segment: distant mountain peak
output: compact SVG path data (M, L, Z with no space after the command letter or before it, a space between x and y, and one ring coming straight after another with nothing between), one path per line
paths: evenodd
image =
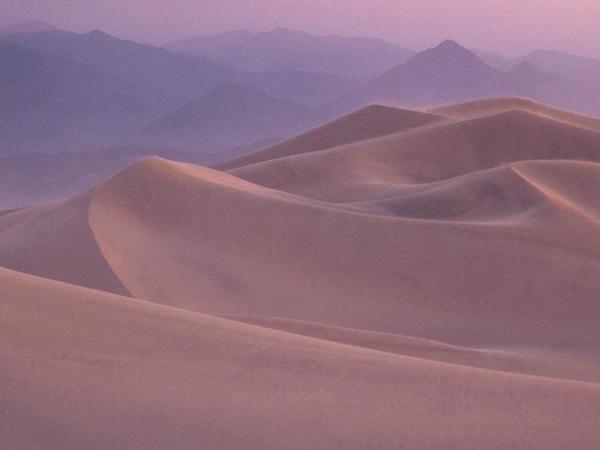
M542 70L530 62L525 60L523 60L514 66L508 73L511 76L516 79L527 82L539 82L557 80L561 77L555 74L549 73Z
M157 139L165 139L170 142L176 140L178 148L196 147L199 142L208 147L229 148L263 140L290 136L317 124L321 111L288 100L272 97L258 88L228 82L219 85L209 92L184 105L174 112L168 113L142 130L142 134Z
M435 48L439 50L466 50L465 48L460 45L457 41L449 39L446 39L439 44Z
M445 40L435 47L431 49L426 51L431 54L435 54L439 55L461 57L466 57L479 60L479 57L475 53L468 49L462 46L456 41L448 39L449 40Z
M453 66L466 68L487 67L487 65L472 51L462 46L457 42L453 40L445 40L435 47L424 51L418 54L410 60L407 64L415 66L438 66L441 64L450 64Z
M102 39L108 39L108 38L112 39L116 39L115 37L99 29L95 29L85 34L88 36L93 38Z
M512 77L487 65L473 52L463 47L455 41L447 40L434 47L421 52L405 63L398 65L370 83L357 97L361 103L379 101L411 107L471 100L484 97L512 94L517 95L527 95L527 86Z

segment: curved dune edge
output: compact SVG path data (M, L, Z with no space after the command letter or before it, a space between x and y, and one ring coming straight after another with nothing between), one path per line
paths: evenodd
M594 413L600 401L600 387L593 383L569 382L441 364L356 348L195 314L2 270L0 274L6 295L0 307L9 327L3 331L3 380L8 388L3 396L4 412L0 425L4 445L52 448L198 448L279 448L283 432L286 448L362 448L375 442L382 447L426 445L449 445L473 448L495 442L505 446L527 444L528 448L575 445L583 447L594 444L597 438ZM447 404L462 412L450 415L440 405Z
M72 199L54 204L19 210L0 217L0 266L35 275L95 289L99 289L123 295L129 295L128 291L111 269L109 264L100 251L88 220L88 212L92 194L86 193Z
M342 116L335 120L258 152L218 164L213 168L225 171L278 158L314 152L355 142L363 141L391 134L413 130L449 121L447 117L419 111L401 109L382 105L369 105L358 110Z
M60 203L0 213L0 319L3 328L0 349L0 393L0 439L7 448L235 449L434 448L596 448L600 442L595 416L600 407L600 196L600 134L587 119L520 99L497 99L457 106L432 115L372 107L341 119L334 128L374 113L373 121L384 118L372 137L359 133L340 145L316 150L310 142L332 129L326 125L281 145L285 152L262 153L263 160L227 172L155 158L143 160L82 195Z
M436 107L429 109L428 112L445 116L458 120L470 119L504 112L515 109L522 110L541 115L551 119L557 120L567 124L595 131L600 131L600 119L596 117L586 115L550 106L527 98L519 97L500 97Z
M378 333L330 326L323 324L272 317L227 315L223 318L267 328L361 348L424 360L523 375L598 383L600 379L600 365L589 361L584 355L578 355L561 352L554 353L537 352L533 349L471 348L452 345L441 342L393 334Z
M597 224L578 211L573 211L514 174L510 167L500 169L501 181L506 177L523 186L507 184L507 195L524 190L512 200L496 188L491 199L500 198L511 221L484 216L468 221L419 219L376 215L341 210L273 190L261 188L219 172L156 159L140 163L95 192L89 219L97 241L113 270L134 296L208 314L272 315L382 332L403 334L464 344L473 341L511 345L540 345L545 344L577 346L597 331L592 322L599 312L594 299L600 250ZM531 309L517 300L524 289L531 292L530 279L541 279L538 267L544 267L544 283L530 294ZM470 335L465 335L461 321L465 314L471 319ZM577 274L585 274L576 287L565 288ZM567 305L559 300L565 294L574 300ZM587 170L590 164L579 164Z
M325 201L342 202L361 200L370 193L370 186L393 184L405 185L430 183L473 173L516 162L534 160L577 160L591 162L600 162L600 133L574 126L524 110L510 110L500 113L436 126L428 129L390 135L317 152L275 159L235 169L230 172L234 175L260 185Z

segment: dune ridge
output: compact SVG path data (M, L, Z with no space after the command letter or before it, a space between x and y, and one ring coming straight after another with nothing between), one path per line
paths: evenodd
M501 97L444 106L440 106L427 110L431 113L438 114L451 117L455 119L465 119L505 112L509 110L518 109L546 116L566 123L572 125L596 131L600 131L600 119L596 117L582 114L575 112L550 106L524 97Z
M356 448L540 449L595 448L600 442L595 416L600 407L600 199L600 132L594 120L521 99L501 98L421 112L371 106L253 155L211 169L156 157L142 160L86 192L67 201L0 213L0 315L2 322L0 381L9 388L1 392L0 433L7 448L255 449Z
M352 142L360 141L421 127L444 120L444 117L417 111L405 110L388 106L374 104L362 108L288 140L276 144L259 152L215 165L218 170L229 170L239 167L277 158L316 151L338 146Z
M0 424L4 442L11 448L98 448L114 447L143 448L258 448L282 444L289 448L363 448L369 445L419 445L476 448L494 439L496 447L521 443L537 446L568 445L574 435L582 445L594 445L596 434L593 414L600 392L596 384L516 375L443 364L366 350L158 306L4 270L0 271L6 297L0 307L8 324L2 349L10 352L3 378L9 389L3 393L3 403L10 412ZM448 412L433 407L444 401L463 411L449 419ZM506 428L520 431L509 435L496 428L499 419ZM344 404L352 410L340 420L338 405ZM553 425L571 426L572 434L559 433ZM493 406L496 413L482 416L480 410ZM315 420L329 422L331 427L315 426ZM467 380L472 387L466 394L461 387ZM123 428L122 418L128 417L128 426ZM558 396L564 399L559 405L554 399ZM490 400L489 391L499 394ZM435 424L436 432L432 435L430 426Z

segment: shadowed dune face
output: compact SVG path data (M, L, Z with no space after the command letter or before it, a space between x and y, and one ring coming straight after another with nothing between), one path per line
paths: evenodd
M87 287L106 290L121 294L127 293L121 282L116 278L100 251L88 223L89 195L84 195L61 204L21 210L0 217L0 266L23 272Z
M534 160L575 160L600 162L600 133L574 126L527 111L513 109L506 112L456 122L406 133L398 133L375 139L351 144L315 153L268 161L261 164L244 166L232 170L232 174L264 186L320 199L349 202L368 199L372 192L385 196L408 185L437 182L521 161Z
M230 170L242 166L298 154L307 153L339 146L347 143L365 140L425 126L445 120L442 116L378 105L370 105L291 139L274 145L260 152L222 163L216 166L219 170Z
M505 343L524 345L553 342L568 346L597 333L594 321L600 311L594 300L600 250L594 211L569 208L565 194L544 189L528 164L507 166L470 178L454 179L445 186L429 186L423 191L371 203L342 205L320 202L260 187L219 172L151 159L120 175L95 193L90 216L97 242L121 280L134 296L207 313L271 315L329 323L341 326L449 340L456 343ZM598 171L595 163L581 163L588 170ZM571 276L579 280L576 286L566 285ZM518 299L527 291L527 308ZM471 324L465 331L464 316L468 316ZM387 209L384 215L372 210L377 208ZM572 299L563 304L557 296Z
M427 113L371 106L257 153L219 166L219 170L154 158L144 159L80 196L55 204L0 213L0 316L3 322L1 382L10 388L0 395L7 408L0 412L0 432L9 448L150 448L273 449L422 448L426 449L595 448L600 442L595 416L600 407L600 198L600 132L596 120L521 99L505 98L445 107Z

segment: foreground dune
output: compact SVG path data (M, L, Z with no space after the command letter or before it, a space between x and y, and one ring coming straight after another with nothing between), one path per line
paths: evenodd
M0 276L4 290L1 312L7 326L3 330L3 419L0 423L4 448L162 449L167 448L257 449L272 448L308 449L385 448L593 448L597 440L596 412L600 399L600 387L592 383L527 376L473 368L330 342L172 309L2 270Z
M212 449L258 448L590 449L600 446L596 417L600 407L600 161L600 134L593 120L520 99L500 99L441 108L431 114L376 107L367 108L264 151L220 166L223 171L154 158L139 162L99 186L68 201L0 214L0 311L3 323L1 380L5 386L0 413L0 434L7 449L137 448Z

